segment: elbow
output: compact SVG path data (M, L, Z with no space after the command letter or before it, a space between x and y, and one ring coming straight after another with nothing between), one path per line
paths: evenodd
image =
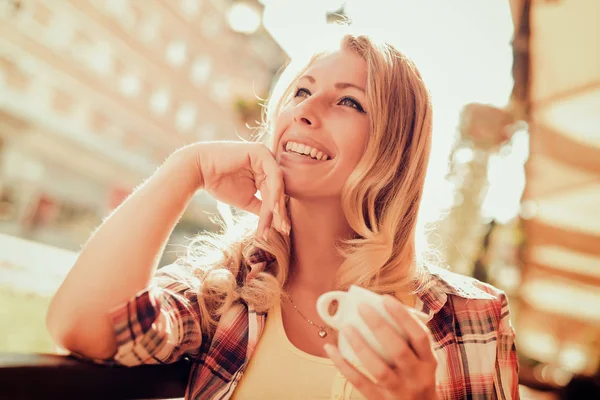
M65 315L57 310L56 299L54 298L51 302L46 314L45 321L45 325L48 332L53 341L60 346L65 347L64 344L65 338L70 329L69 328L73 324L69 324Z
M70 351L76 351L73 345L74 344L77 331L73 328L76 324L70 323L65 313L60 313L51 305L48 310L45 322L46 328L53 342L60 347Z
M46 313L45 324L47 331L54 342L59 345L65 347L65 342L67 338L72 336L76 329L77 324L75 322L76 318L73 306L69 307L64 307L65 302L61 300L60 293L56 293L52 299Z
M108 360L113 358L117 351L117 345L113 332L100 324L90 324L89 321L83 322L78 322L71 316L67 314L59 312L51 306L48 310L45 323L48 332L54 343L70 352L74 352L82 356L92 359Z

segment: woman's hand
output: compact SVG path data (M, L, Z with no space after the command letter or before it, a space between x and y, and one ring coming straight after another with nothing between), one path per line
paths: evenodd
M325 345L325 350L336 366L352 385L368 399L436 399L435 371L438 364L431 345L429 333L425 325L409 312L401 302L391 296L384 296L384 305L409 339L403 339L391 325L371 306L364 304L359 307L360 314L379 342L384 345L394 362L390 365L375 352L356 329L341 330L340 334L345 335L357 356L368 373L375 379L375 383L347 362L341 355L337 347L330 345Z
M195 152L201 183L201 188L205 190L215 199L259 216L257 234L266 239L270 225L282 233L289 234L291 225L287 214L284 192L284 183L281 169L268 147L261 143L235 142L199 142L183 149ZM260 192L262 200L255 195L258 190Z

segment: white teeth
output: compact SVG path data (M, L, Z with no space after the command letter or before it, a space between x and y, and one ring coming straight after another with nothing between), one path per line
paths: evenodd
M300 154L307 155L314 159L319 160L327 160L330 158L326 154L316 149L306 145L297 143L290 141L285 145L285 150L289 152L294 152Z

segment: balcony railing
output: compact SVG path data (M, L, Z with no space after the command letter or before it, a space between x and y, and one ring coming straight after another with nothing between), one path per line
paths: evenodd
M76 399L164 399L183 398L191 366L189 362L182 361L174 364L131 367L108 367L86 363L65 355L0 353L0 398L25 400L30 399L55 399L59 400Z
M80 400L168 399L176 399L184 397L191 366L191 361L181 361L173 364L140 366L139 367L103 366L87 363L66 355L40 354L0 353L0 399L31 400L35 399ZM564 400L591 398L598 399L600 395L600 375L595 377L576 377L567 387L560 387L541 380L534 372L533 364L524 361L521 366L519 380L523 398L533 390L539 394L538 398Z

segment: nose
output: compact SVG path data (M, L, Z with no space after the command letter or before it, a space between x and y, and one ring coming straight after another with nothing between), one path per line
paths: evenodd
M314 100L309 98L305 100L301 103L296 106L294 110L293 115L294 122L298 123L305 126L309 126L312 128L318 127L320 123L320 119L316 110L317 106L314 101Z

